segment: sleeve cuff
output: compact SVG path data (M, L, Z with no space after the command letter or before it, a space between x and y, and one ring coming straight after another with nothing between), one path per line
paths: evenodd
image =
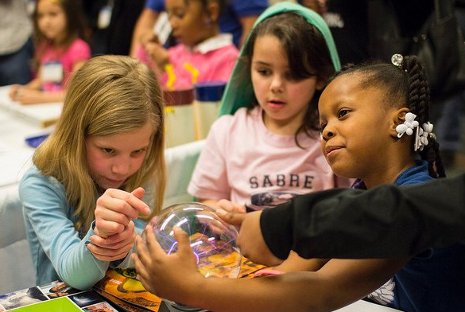
M293 201L292 201L276 206L276 207L263 210L260 219L260 227L265 242L272 253L280 259L285 259L287 258L292 247L291 211L289 208Z

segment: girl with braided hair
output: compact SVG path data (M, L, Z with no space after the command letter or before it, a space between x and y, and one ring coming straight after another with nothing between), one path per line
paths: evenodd
M410 185L427 182L435 178L446 177L439 153L439 146L433 133L433 125L429 122L430 90L422 67L415 55L406 57L396 53L392 58L392 64L382 63L368 63L347 68L338 73L322 94L319 103L320 122L322 137L322 150L334 173L344 177L357 178L353 188L371 189L382 184ZM460 298L463 292L465 273L465 248L462 244L442 249L429 249L411 258L406 265L380 288L368 296L371 300L407 311L452 311L464 306L465 300ZM452 281L457 281L458 288L445 287Z
M245 279L217 279L205 278L198 272L187 234L177 230L178 248L176 253L167 255L157 243L152 230L146 229L146 242L137 237L137 253L132 255L139 278L147 289L164 298L188 305L216 311L332 311L367 296L379 303L405 311L459 311L465 307L465 246L457 244L446 248L428 249L410 257L383 259L328 259L319 261L321 266L312 271L287 272L283 274ZM408 185L422 183L444 175L431 126L428 122L429 88L421 66L416 58L397 55L393 59L393 64L371 63L345 69L336 75L322 92L319 102L320 121L323 153L335 173L346 178L357 178L356 187L370 189L382 184ZM389 220L396 217L386 211L387 224L382 218L372 218L382 230L389 226ZM375 239L377 234L355 227L349 230L365 237ZM320 220L301 220L302 224L315 224L324 227L326 222ZM297 250L309 242L302 241L294 243ZM333 235L331 239L335 246L339 244L338 235ZM398 240L402 240L403 231L398 231ZM275 231L275 240L281 239ZM377 207L372 207L375 215Z
M389 153L388 157L392 157L398 165L399 172L413 164L418 157L426 161L429 174L432 178L444 177L445 173L439 153L439 146L433 133L433 125L428 122L429 117L430 95L429 86L422 67L417 58L413 56L404 58L399 54L395 54L392 58L393 64L379 63L369 63L345 68L334 77L336 87L332 88L326 92L331 94L335 90L346 98L357 98L357 93L348 92L351 85L361 89L362 95L367 95L365 104L361 101L357 101L364 109L377 110L363 117L359 124L359 131L351 132L350 135L361 134L365 123L373 123L376 127L371 127L373 134L380 134L381 126L386 125L390 131L389 136L383 135L373 136L373 142L369 142L369 149L361 148L358 152L365 150L371 157L375 146L384 149L383 154ZM326 147L331 139L337 132L328 126L327 114L332 114L342 125L352 114L351 109L343 107L333 107L327 103L336 101L329 96L319 103L320 123L323 139L322 145L327 159L333 169L343 166L343 177L348 175L361 179L365 183L371 183L370 188L380 183L374 182L382 179L379 174L382 167L378 164L385 161L384 157L378 156L377 160L372 159L368 162L346 164L346 163L337 162L334 156L328 157L331 152L340 150L334 148L332 143ZM364 170L377 177L372 183L366 180L365 173L355 174L346 171L354 171L363 164ZM370 94L375 88L381 100L381 105L373 105ZM344 84L345 88L341 90L339 81L350 80L352 84ZM372 170L367 164L377 165L378 170ZM368 141L365 133L363 134L361 144ZM391 176L399 174L390 166ZM335 114L326 109L339 109ZM382 109L380 116L373 114ZM389 120L389 112L394 114ZM420 181L414 181L407 184L412 184ZM354 82L350 78L357 78ZM381 120L376 120L376 116ZM381 181L386 183L391 181Z

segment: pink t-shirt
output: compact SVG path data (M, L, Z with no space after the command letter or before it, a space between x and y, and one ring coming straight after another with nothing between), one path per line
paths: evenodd
M187 89L193 87L193 70L197 72L196 83L218 81L227 82L231 74L236 61L239 55L239 52L232 42L232 37L228 34L221 34L212 38L208 39L192 49L182 44L180 44L168 49L169 58L175 78L173 83L169 82L169 76L167 72L162 72L159 77L161 85L173 89ZM138 51L137 58L154 69L154 64L148 57L142 47ZM155 68L155 72L161 72L160 69Z
M195 197L203 199L227 199L240 204L250 203L250 196L255 193L261 193L267 191L283 191L302 194L336 187L350 187L350 180L343 178L336 178L325 159L320 147L320 135L316 130L311 138L303 133L299 134L299 142L305 149L298 147L295 142L293 135L285 136L273 134L267 129L262 120L262 111L260 107L256 107L248 112L246 108L241 108L233 115L226 115L219 118L212 126L198 161L188 188L188 192Z
M77 38L71 44L65 51L54 49L51 45L44 46L42 55L40 60L42 71L51 64L61 64L63 73L61 82L51 83L53 82L44 82L41 88L45 91L53 91L62 90L71 76L74 66L76 63L90 59L91 55L91 51L89 45L84 40Z

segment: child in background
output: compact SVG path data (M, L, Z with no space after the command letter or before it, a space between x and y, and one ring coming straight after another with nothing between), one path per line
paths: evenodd
M62 114L53 133L36 150L33 157L33 167L29 169L20 182L19 191L24 213L27 235L36 272L36 283L40 285L59 279L76 289L86 289L101 279L109 266L126 266L129 259L124 260L134 243L135 228L143 228L144 222L137 219L139 213L146 215L150 214L150 207L155 207L151 215L159 211L162 203L154 200L154 194L163 194L165 179L163 109L161 91L153 72L146 66L127 56L100 56L89 60L73 77L66 95ZM148 189L145 195L143 187Z
M137 254L133 255L140 279L146 288L161 296L187 305L200 307L216 311L331 311L364 297L394 275L394 284L384 303L404 311L458 311L465 305L463 290L465 286L465 245L455 245L447 248L426 250L410 259L330 259L316 272L296 272L273 276L245 280L205 279L197 271L186 234L178 230L175 235L179 240L178 254L167 256L156 243L153 233L146 230L147 246L137 237ZM359 177L365 186L370 189L380 184L391 183L402 185L421 183L444 175L435 139L428 119L429 89L424 73L416 58L396 56L393 64L366 64L343 71L324 90L319 102L320 120L323 138L322 147L326 157L336 173L349 177ZM182 284L183 288L173 286Z
M232 41L232 35L219 32L218 20L222 6L222 0L166 0L165 5L173 31L173 36L180 42L176 46L166 49L157 42L151 41L147 43L139 50L138 58L147 63L158 73L162 86L170 90L192 88L195 83L214 81L222 81L226 82L229 78L238 56L238 51Z
M318 14L299 5L283 2L268 9L260 16L241 52L241 59L237 64L223 97L222 111L235 114L223 116L214 123L209 133L187 190L200 201L210 206L245 211L245 206L254 207L255 203L250 199L260 193L281 192L300 194L337 187L349 187L349 179L336 177L327 163L320 148L317 105L319 95L329 79L340 67L339 61L329 29Z
M76 71L91 55L90 47L84 40L84 24L82 12L78 2L74 0L40 0L36 2L35 11L33 16L35 33L35 62L37 66L37 77L24 86L14 85L11 89L10 98L23 104L30 104L50 102L63 102L67 83L72 73Z

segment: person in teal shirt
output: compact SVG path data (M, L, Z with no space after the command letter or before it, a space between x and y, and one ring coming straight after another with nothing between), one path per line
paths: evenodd
M145 220L159 211L162 203L156 199L158 195L163 194L165 181L163 104L160 87L153 73L145 66L126 56L100 56L90 60L74 75L65 98L62 114L52 134L38 147L33 156L33 165L22 178L19 188L20 198L22 202L26 229L36 275L36 283L40 285L59 279L76 289L88 289L103 277L110 266L128 267L131 263L128 255L132 249L137 228L142 228L145 223L138 217L145 215Z

